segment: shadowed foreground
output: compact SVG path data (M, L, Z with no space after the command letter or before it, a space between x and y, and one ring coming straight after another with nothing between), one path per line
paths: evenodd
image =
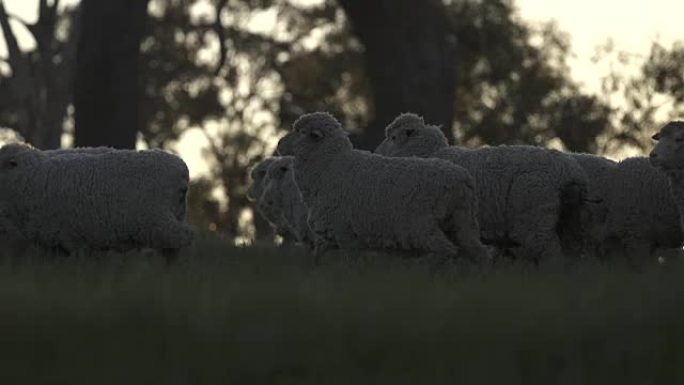
M356 259L334 254L317 266L299 250L284 252L271 249L232 249L206 239L168 268L160 257L141 254L51 260L38 256L21 260L6 258L0 266L0 378L1 383L166 384L206 383L333 384L373 383L470 384L660 384L682 383L684 379L684 266L648 267L641 271L586 263L563 273L537 271L528 266L501 266L485 273L475 266L448 266L434 275L428 263L372 255Z

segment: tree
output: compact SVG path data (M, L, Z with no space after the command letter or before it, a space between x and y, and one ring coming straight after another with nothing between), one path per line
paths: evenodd
M81 0L81 29L78 46L74 103L75 109L75 145L80 146L97 146L104 145L119 148L135 148L136 136L140 129L139 107L140 95L140 43L143 36L149 0Z
M356 140L357 147L372 148L382 140L384 126L400 113L410 111L423 115L429 121L443 126L447 138L453 139L452 125L454 117L454 96L456 84L457 50L457 40L452 33L451 23L456 21L448 18L443 0L378 0L374 1L356 0L337 0L345 11L355 36L360 40L364 48L366 68L372 91L373 118L368 127Z
M29 23L7 13L3 1L0 1L0 24L8 51L7 60L11 73L0 78L0 118L5 126L12 127L28 142L40 149L52 149L60 147L64 121L67 114L67 108L71 104L76 51L76 39L78 35L77 12L69 10L62 16L58 15L59 0L54 0L51 5L47 0L40 0L38 6L38 20L34 23ZM10 23L10 19L17 21L29 31L37 47L31 52L22 52Z
M613 107L615 113L611 116L612 128L602 133L603 139L602 152L614 153L626 146L642 152L648 151L652 144L651 135L669 120L680 119L684 114L684 41L674 42L669 49L656 41L652 45L648 55L644 56L622 51L617 51L610 41L601 48L595 60L607 62L611 68L610 72L603 78L602 87L603 102ZM633 73L636 66L637 72Z
M529 144L544 145L558 137L569 150L588 152L595 150L596 139L599 134L610 127L609 117L611 110L595 97L583 94L578 86L570 77L567 61L569 50L569 39L551 23L534 26L520 20L511 2L504 0L489 1L454 1L448 9L452 18L460 21L455 32L460 42L460 73L456 94L456 129L460 142L471 145L488 144Z
M201 130L208 143L205 153L214 187L222 192L226 206L222 220L215 222L217 229L231 239L247 236L261 237L273 233L263 222L254 221L256 229L252 235L240 221L250 208L244 196L249 179L249 167L264 156L274 145L268 139L276 133L278 104L281 91L275 66L278 54L287 50L287 46L262 33L256 33L249 30L250 19L260 10L274 6L271 2L215 1L207 3L194 0L152 0L150 7L150 32L143 38L142 49L145 97L142 103L142 132L144 140L151 146L171 146L185 130L192 128ZM192 12L193 7L200 3L207 7L201 12Z
M298 113L324 108L342 117L351 129L367 126L355 143L371 149L381 141L383 127L400 112L409 111L421 113L432 123L441 124L447 136L467 145L510 143L545 144L559 137L568 150L593 152L600 133L610 129L611 108L595 96L583 94L570 77L566 61L569 50L568 38L552 24L533 26L520 20L511 0L491 0L431 2L410 6L411 1L389 2L366 2L339 0L347 18L328 18L329 32L317 47L307 51L293 53L282 74L287 98L281 105L281 119L286 122ZM450 113L448 119L438 118L437 110ZM439 67L445 76L438 80ZM328 1L321 6L335 7Z

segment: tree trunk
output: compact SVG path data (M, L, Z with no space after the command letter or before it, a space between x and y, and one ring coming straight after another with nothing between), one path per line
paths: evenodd
M452 131L456 80L456 39L452 33L445 7L441 0L338 0L345 11L355 33L365 48L366 66L372 87L375 113L370 125L355 141L358 147L372 149L384 138L384 127L401 112L413 112L423 115L428 123L441 125L449 141L454 140Z
M139 72L140 43L147 15L147 5L149 0L81 0L81 30L78 47L77 69L74 100L75 110L75 146L111 146L117 148L135 148L139 119L139 99L140 95Z

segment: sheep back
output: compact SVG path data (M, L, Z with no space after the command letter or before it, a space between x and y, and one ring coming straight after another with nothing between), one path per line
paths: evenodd
M9 217L17 226L26 238L48 247L60 247L70 251L82 247L125 250L137 247L179 248L188 245L192 239L192 230L184 223L189 175L186 164L178 157L159 150L134 151L130 150L121 150L84 154L66 152L57 156L53 153L45 154L39 150L29 149L12 156L17 165L10 169L3 169L0 174L3 184L0 196Z

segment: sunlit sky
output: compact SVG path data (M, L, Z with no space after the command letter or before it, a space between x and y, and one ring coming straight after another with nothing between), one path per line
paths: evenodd
M596 47L606 42L609 38L613 40L616 48L638 54L647 54L652 41L657 39L668 47L675 40L684 39L684 24L681 19L684 14L684 0L517 0L516 4L523 19L536 22L555 20L561 29L570 34L573 57L570 62L573 77L584 84L587 91L598 92L601 77L606 73L606 68L592 63L591 59L594 55ZM203 172L206 168L199 149L202 143L201 136L196 133L189 133L185 137L179 150L189 166L193 176ZM8 12L29 21L35 20L36 16L38 0L4 0ZM30 36L19 28L15 28L23 46L31 46ZM0 45L0 55L5 56L4 40ZM63 0L63 4L74 4L77 0Z

